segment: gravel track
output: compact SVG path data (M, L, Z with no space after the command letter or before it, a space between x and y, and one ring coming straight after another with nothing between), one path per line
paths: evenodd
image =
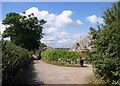
M24 72L22 76L23 76L22 82L24 83L31 84L36 84L36 83L38 84L44 82L46 84L87 84L87 77L88 77L93 74L92 71L92 66L90 65L85 64L86 67L64 67L48 64L43 62L39 60L33 60L27 67L24 71Z

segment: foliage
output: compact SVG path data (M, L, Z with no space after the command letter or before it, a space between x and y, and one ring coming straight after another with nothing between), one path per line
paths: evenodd
M48 47L43 43L42 42L39 46L39 49L43 49L44 47Z
M91 76L87 77L87 79L89 86L93 86L94 83L96 86L102 85L105 86L108 86L104 84L106 84L104 80L101 79L101 78L94 75L89 75Z
M61 60L62 58L64 62L65 61L69 59L69 60L74 61L76 61L79 57L80 59L80 53L75 51L61 50L46 50L48 51L44 51L42 52L42 56L43 58L41 59L48 61L59 61L57 60L61 58Z
M120 61L119 63L120 59L120 27L119 29L120 25L120 20L118 16L119 16L120 12L120 10L117 8L120 7L120 2L117 3L113 4L113 7L108 9L104 12L104 16L103 16L105 23L106 24L101 27L101 28L97 30L93 29L91 32L91 34L96 37L92 38L94 41L90 43L97 45L96 46L96 50L97 50L95 54L94 54L92 58L93 62L93 65L95 74L98 74L99 76L104 78L108 84L115 84L119 85L120 83ZM92 31L93 31L95 32L92 33Z
M0 40L0 86L2 82L2 45Z
M35 57L36 55L38 59L41 59L41 52L45 51L47 48L47 46L43 43L41 43L39 47L39 49L36 49L34 55L35 53Z
M22 48L18 46L17 46L11 42L9 41L3 41L2 50L2 72L3 76L2 78L3 84L10 84L14 83L14 81L19 72L22 70L26 63L28 63L28 60L29 62L31 56L30 55L30 54L27 50Z
M41 26L47 22L45 21L42 19L43 20L38 20L37 17L34 17L34 14L33 14L26 16L23 14L23 15L16 13L9 13L5 16L7 17L1 22L5 25L6 25L6 29L3 33L3 35L2 33L3 38L10 37L11 41L17 45L18 45L29 50L33 50L37 48L39 48L40 40L41 39L43 34L42 31L43 27Z

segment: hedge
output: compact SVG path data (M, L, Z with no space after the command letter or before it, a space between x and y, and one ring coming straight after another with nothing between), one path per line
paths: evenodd
M22 71L22 70L25 65L26 64L27 64L31 57L29 52L25 49L21 48L20 46L16 46L16 45L9 41L3 41L2 50L2 75L3 73L2 79L2 83L5 84L10 84L14 83L14 82L20 71Z
M2 51L1 48L2 50L1 45L1 40L0 43L0 86L1 86L2 82Z
M46 50L48 51L43 51L41 55L42 55L42 59L46 61L58 61L58 59L62 59L64 61L68 60L75 61L79 58L80 58L80 52L73 51L63 50Z

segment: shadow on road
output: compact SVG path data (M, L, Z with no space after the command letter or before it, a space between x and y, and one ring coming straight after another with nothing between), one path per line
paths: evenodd
M88 67L90 66L83 65L83 67Z
M41 81L37 81L36 77L37 79L37 74L34 67L35 63L35 60L31 60L29 64L25 66L25 67L23 71L23 72L20 73L20 77L17 79L16 84L30 85L31 86L31 85L36 86L37 85L38 86L43 85L45 84Z

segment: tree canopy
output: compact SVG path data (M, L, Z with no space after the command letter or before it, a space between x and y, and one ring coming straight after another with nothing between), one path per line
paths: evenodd
M91 43L96 45L96 50L97 50L95 54L93 56L94 59L93 64L95 74L97 74L105 79L107 83L112 84L119 84L120 82L120 61L119 63L120 59L120 18L119 20L120 16L120 11L119 6L120 8L120 2L118 2L113 4L112 8L108 8L104 13L103 19L104 18L105 25L104 25L99 29L97 30L93 28L90 28L91 33L92 37L92 39L95 41L91 41L93 42Z
M46 21L42 19L40 20L38 20L38 18L34 16L34 14L33 13L27 16L16 13L9 13L5 16L7 17L1 22L5 25L6 25L6 30L3 32L2 36L3 38L10 37L10 40L17 45L18 45L29 50L33 50L37 48L39 48L40 40L42 37L43 33L42 32L43 28L42 24L43 26L46 22Z

